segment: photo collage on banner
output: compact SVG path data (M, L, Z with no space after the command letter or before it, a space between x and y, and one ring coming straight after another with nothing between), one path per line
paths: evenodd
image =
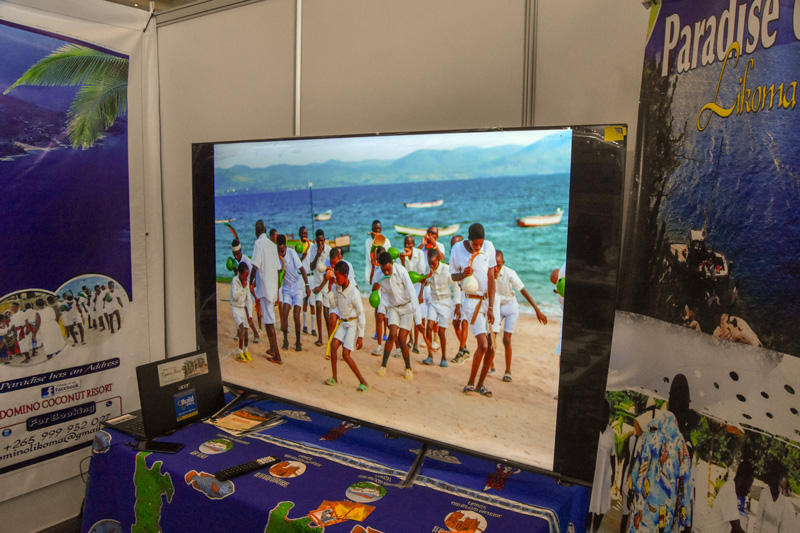
M800 163L797 92L800 57L800 5L792 1L682 0L653 4L643 72L635 175L621 268L621 287L607 387L608 423L601 432L591 509L596 531L675 531L691 526L694 531L783 531L800 531L796 515L800 504L800 323Z
M4 256L0 294L0 475L88 446L103 419L121 414L123 399L128 410L137 390L129 378L134 365L148 361L143 287L133 287L134 268L141 270L144 265L132 263L131 210L129 198L127 108L128 57L0 21L0 84L0 211L4 219L0 239Z

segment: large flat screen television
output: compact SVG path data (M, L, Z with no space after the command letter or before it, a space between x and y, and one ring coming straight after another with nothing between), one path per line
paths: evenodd
M614 317L620 236L626 133L624 125L358 135L193 144L194 258L199 346L218 349L224 381L442 445L587 483L592 479ZM441 366L442 348L432 353L433 364L424 364L428 347L421 336L410 356L413 379L405 379L403 359L390 356L385 377L377 374L382 357L371 355L381 341L374 338L374 314L368 298L373 290L366 280L370 234L377 219L390 246L402 252L409 235L418 248L429 227L437 227L446 262L450 262L451 240L459 235L467 239L469 226L477 222L524 287L514 291L520 314L512 328L507 319L495 339L494 369L484 382L492 397L464 391L473 360L458 364L459 343L451 324L445 330L447 367ZM307 311L299 351L295 350L295 326L291 313L287 322L289 349L284 349L279 317L275 325L283 365L272 364L266 357L267 336L262 329L258 345L248 333L253 362L237 362L238 344L231 307L232 241L238 238L245 256L252 254L258 221L288 238L290 256L303 226L313 242L317 230L323 230L327 241L344 249L344 259L352 265L367 320L363 348L351 354L371 390L356 393L357 379L341 360L338 365L339 386L328 386L323 382L332 374L323 346L315 346L316 319ZM477 342L470 331L465 347L474 355ZM524 294L529 295L547 321L544 325Z

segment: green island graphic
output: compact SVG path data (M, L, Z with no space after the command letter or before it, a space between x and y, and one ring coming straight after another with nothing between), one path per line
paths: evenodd
M145 459L151 452L142 452L137 454L134 478L136 501L134 509L136 520L131 529L132 533L161 531L160 525L162 502L162 495L166 496L167 503L170 503L175 490L170 475L161 473L161 467L164 461L155 461L152 466L148 469Z
M296 519L288 519L288 513L294 506L294 502L281 502L270 512L268 522L263 533L306 533L311 532L320 533L324 532L325 528L314 525L310 517L306 516Z

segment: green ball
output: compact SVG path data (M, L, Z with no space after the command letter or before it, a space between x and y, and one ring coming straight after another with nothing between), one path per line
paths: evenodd
M226 268L231 271L235 271L237 268L236 260L232 257L228 257L226 261Z
M560 278L557 283L556 285L556 289L558 293L561 297L564 297L565 283L565 278Z
M296 253L301 254L305 251L305 248L303 242L301 241L296 244L294 248L295 248Z
M369 297L369 301L370 305L374 308L377 308L380 304L380 294L378 290L374 290L370 295Z
M396 248L392 247L388 248L388 252L392 258L392 260L397 260L400 254L400 253Z

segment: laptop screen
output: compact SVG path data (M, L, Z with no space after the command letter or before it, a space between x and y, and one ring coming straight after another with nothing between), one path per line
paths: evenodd
M189 423L201 420L221 409L224 405L224 398L219 361L216 356L201 350L164 360L141 365L136 368L144 427L148 437L161 435Z

